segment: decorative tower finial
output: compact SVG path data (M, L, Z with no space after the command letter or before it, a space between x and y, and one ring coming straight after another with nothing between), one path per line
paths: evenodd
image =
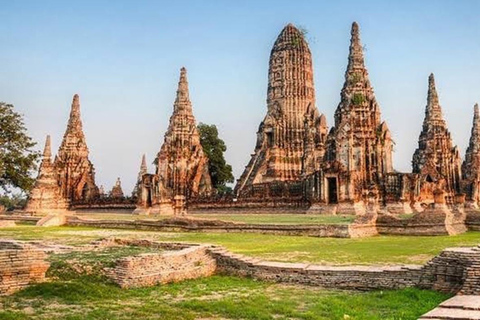
M83 131L81 118L80 107L80 99L78 94L75 94L72 101L70 114L65 135L69 134L75 134L80 131L82 136L83 135Z
M51 142L50 135L47 135L46 138L45 145L43 153L43 158L45 161L47 158L49 162L51 158Z
M347 70L347 74L354 69L361 68L365 68L364 61L363 48L361 44L359 26L357 22L353 22L351 29L351 37L349 53L349 60Z
M474 108L474 125L475 125L480 128L480 120L479 107L478 103L475 103Z
M174 105L174 110L177 110L177 108L188 107L189 104L190 106L189 91L187 77L187 71L185 67L180 68L180 77L178 85L177 93L176 98Z
M146 155L144 154L143 153L142 158L140 170L140 172L145 173L147 173L147 170Z
M439 108L439 101L438 94L436 89L435 82L434 74L432 72L429 77L428 97L427 98L427 107L431 108L435 108L433 107L438 106Z

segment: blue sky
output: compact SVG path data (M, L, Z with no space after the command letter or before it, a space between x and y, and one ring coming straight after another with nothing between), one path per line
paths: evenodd
M80 94L84 127L90 151L90 157L96 168L98 184L110 189L118 176L122 179L124 191L130 192L134 185L143 152L150 164L160 148L172 109L180 68L184 65L188 70L191 97L197 121L217 125L228 148L226 155L237 179L253 153L258 125L265 115L268 63L271 46L284 25L291 22L306 29L313 57L318 110L327 116L329 128L333 125L333 113L339 101L347 60L350 25L355 20L360 24L362 42L366 48L366 62L382 113L392 132L395 142L394 167L401 171L411 171L411 157L416 147L426 104L427 79L430 72L435 73L441 104L455 143L461 148L462 157L469 139L474 102L480 101L480 1L177 1L4 1L0 5L0 100L13 104L24 115L29 132L42 148L45 135L51 133L54 152L58 148L65 129L73 94Z

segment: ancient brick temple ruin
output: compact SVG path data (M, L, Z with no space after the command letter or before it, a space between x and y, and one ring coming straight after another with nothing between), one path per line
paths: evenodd
M302 197L302 180L305 176L318 170L323 155L327 131L325 116L319 114L315 104L315 92L313 78L312 55L302 32L289 23L282 31L275 42L270 55L268 79L267 106L267 115L260 125L257 134L257 141L254 153L238 182L235 189L236 194L242 198L252 197L277 196Z
M39 168L39 172L33 188L30 193L28 202L26 207L26 211L33 212L40 214L48 214L56 211L61 212L68 209L68 202L62 195L60 186L57 179L57 175L51 157L51 143L50 136L47 136L42 160Z
M458 193L460 193L461 163L459 152L457 147L453 145L450 133L444 120L435 85L434 75L430 74L429 81L427 103L424 120L421 133L419 138L418 147L415 151L412 161L413 169L413 173L419 174L420 179L419 184L420 191L416 200L420 202L433 202L433 191L439 187L445 191L447 196L452 199Z
M426 110L417 148L412 159L412 172L404 173L394 170L392 161L393 141L388 125L381 118L380 106L376 99L366 66L358 23L352 24L347 68L338 106L335 111L333 128L328 130L325 116L316 107L312 56L303 32L291 24L284 27L274 44L270 54L268 75L267 112L258 129L254 153L235 187L235 199L210 197L213 193L207 158L202 149L189 95L186 70L182 67L173 113L160 151L155 159L156 174L148 174L144 155L133 195L137 202L135 213L154 214L184 214L188 204L201 208L301 207L312 212L366 213L372 207L391 213L429 212L434 207L439 220L452 218L461 225L463 205L466 196L467 207L477 208L480 195L480 114L476 104L470 143L462 165L458 149L453 142L442 112L433 74L429 76ZM74 202L95 200L100 195L94 180L94 169L88 158L88 150L81 124L79 99L75 94L68 126L61 147L52 164L48 138L38 178L27 205L28 211L63 210ZM422 223L423 216L416 222Z
M265 119L260 125L254 154L238 182L235 189L238 200L237 205L248 202L278 203L297 202L300 197L311 212L365 213L367 199L374 193L380 206L393 213L409 213L415 210L419 212L437 199L441 203L453 204L462 200L462 193L466 193L468 200L474 207L478 199L480 160L478 144L480 139L478 114L476 112L470 145L463 166L463 178L459 153L452 140L443 117L433 75L430 75L424 124L419 138L419 146L414 155L412 173L402 173L394 170L392 160L393 142L391 133L386 122L381 119L380 108L371 85L365 64L358 23L352 23L348 63L339 104L335 112L334 125L327 134L325 115L320 115L315 106L315 94L312 75L312 57L302 33L290 23L284 28L274 44L270 57L269 80L267 104L268 110Z
M144 175L148 173L148 169L146 159L145 153L144 155L143 153L142 157L140 169L137 177L137 181L135 186L132 192L132 197L135 198L139 198L141 195L141 189L142 179Z
M124 194L122 189L121 182L120 178L117 178L117 180L110 193L110 197L119 199L124 198Z
M466 151L465 159L461 167L463 180L462 183L462 190L467 196L467 206L474 208L478 208L478 203L480 199L480 117L478 104L475 104L474 109L473 125L471 131L471 135L468 147Z
M64 135L63 140L53 163L51 162L50 137L47 137L45 149L37 180L34 187L29 196L26 211L34 213L46 213L54 211L67 209L72 202L79 201L91 201L99 196L99 191L95 183L95 171L93 166L88 157L89 153L81 122L79 97L76 93L73 98L70 115L66 131Z
M156 214L185 214L187 201L200 197L208 197L212 192L211 179L208 168L208 160L200 143L200 138L193 112L189 94L186 69L182 67L174 107L168 128L164 138L164 142L155 160L156 174L143 174L140 186L138 204L135 213Z
M380 107L376 100L365 65L358 24L353 23L351 33L351 40L347 67L344 85L341 91L341 100L335 112L335 122L327 137L325 156L320 163L320 170L315 173L312 187L314 200L328 204L353 204L362 200L366 191L372 186L378 187L383 181L385 176L393 171L392 158L392 148L393 144L390 132L386 123L381 121ZM352 209L343 207L342 211Z

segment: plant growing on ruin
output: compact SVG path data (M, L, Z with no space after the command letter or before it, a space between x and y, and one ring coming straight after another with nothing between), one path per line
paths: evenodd
M308 33L308 31L305 27L301 27L301 26L297 28L300 33L300 35L295 37L293 37L292 41L292 45L296 47L300 46L302 42L302 39L305 39Z
M361 78L361 75L358 73L354 73L350 78L350 79L353 84L358 84L356 83L360 82Z
M361 93L355 93L352 98L352 103L355 105L361 105L364 101L365 103L365 96Z
M18 188L24 191L30 190L34 182L32 175L36 169L36 163L40 154L32 149L36 144L28 134L24 123L22 115L16 112L13 105L0 102L0 185L5 192L10 192L12 188Z
M218 131L217 126L200 123L198 126L200 137L200 142L205 153L209 160L209 170L211 177L213 187L221 194L228 193L232 190L225 184L234 182L234 178L231 165L228 165L224 157L224 153L227 149L225 143L218 135Z

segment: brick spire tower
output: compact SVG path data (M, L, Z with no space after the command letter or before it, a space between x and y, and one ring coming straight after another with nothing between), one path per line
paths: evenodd
M208 160L200 143L200 137L192 110L192 106L189 96L186 68L181 68L177 92L172 115L160 150L155 160L156 168L156 175L147 175L142 181L136 213L170 213L181 214L185 213L185 206L188 201L197 197L209 196L212 192L211 178L208 168Z
M165 135L164 142L158 155L156 160L157 166L156 174L165 182L164 187L171 191L173 195L185 195L187 198L210 194L212 190L211 181L208 169L208 160L200 143L200 139L192 109L192 105L189 97L189 93L187 77L187 70L181 67L180 77L172 116L170 118L169 126Z
M39 173L34 186L29 195L27 205L25 209L28 212L32 212L38 214L47 213L52 213L52 211L62 211L67 209L68 205L67 201L61 197L61 191L58 183L56 174L51 159L51 143L50 136L47 134L42 161L39 168Z
M461 176L460 159L458 148L453 145L452 139L445 120L444 120L435 84L434 74L429 75L427 103L422 129L419 138L418 147L415 151L412 161L413 171L415 173L421 174L426 182L436 182L444 179L446 184L445 189L452 195L459 190L459 182Z
M80 104L79 97L76 93L73 98L70 115L66 131L57 155L54 162L54 166L58 174L62 195L66 199L76 201L87 201L92 199L98 197L99 193L94 177L95 173L93 165L88 158L89 152L84 135L80 113Z
M137 178L137 182L132 193L132 196L135 197L139 196L139 193L141 189L141 185L143 176L148 173L148 169L146 161L146 156L147 155L143 154L142 157L140 169Z
M392 158L392 144L391 135L386 123L381 121L380 107L376 100L373 88L370 82L368 72L365 66L363 48L360 39L359 25L354 21L351 28L351 36L347 68L345 74L345 81L341 93L341 98L334 115L335 125L329 133L327 141L327 152L324 167L325 171L333 170L338 173L331 179L336 179L340 189L335 201L350 200L358 201L364 190L372 185L378 185L385 174L393 171Z
M465 159L462 165L462 173L464 181L464 190L467 196L467 200L474 206L477 207L480 199L480 123L479 104L474 104L474 113L472 129L468 147L465 155Z
M303 33L291 24L287 24L274 43L270 56L268 78L267 103L267 115L259 127L257 134L257 141L254 153L237 184L236 191L239 196L246 195L254 184L284 181L299 181L302 177L311 173L319 166L317 161L323 154L323 145L326 135L326 120L322 119L315 105L315 94L311 53ZM310 143L308 150L312 154L305 154L305 147L306 143Z

